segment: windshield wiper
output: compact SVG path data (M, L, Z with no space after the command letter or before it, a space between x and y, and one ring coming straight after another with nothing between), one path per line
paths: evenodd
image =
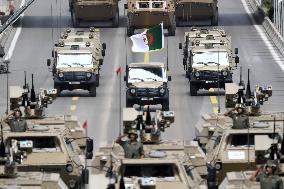
M132 80L139 80L143 82L144 82L144 80L140 78L129 78Z
M220 63L214 62L206 62L209 64L217 64L218 65L219 64L220 66Z
M61 63L62 65L66 65L70 67L71 67L71 65L67 63Z
M157 79L153 78L147 78L145 79L150 79L154 81L159 81Z
M202 64L207 65L207 63L203 62L198 62L195 64Z
M79 66L83 67L85 66L79 63L71 63L74 65L81 65Z

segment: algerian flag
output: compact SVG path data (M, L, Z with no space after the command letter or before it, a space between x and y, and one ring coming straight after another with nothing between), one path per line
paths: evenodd
M157 50L164 48L164 38L163 27L163 23L160 24L147 30L142 33L134 35L133 35L129 38L131 39L133 44L132 47L132 52L147 52Z

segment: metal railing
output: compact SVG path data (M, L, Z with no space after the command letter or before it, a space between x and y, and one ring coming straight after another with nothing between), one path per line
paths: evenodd
M273 0L274 10L274 14L273 21L276 27L280 34L284 37L284 0Z

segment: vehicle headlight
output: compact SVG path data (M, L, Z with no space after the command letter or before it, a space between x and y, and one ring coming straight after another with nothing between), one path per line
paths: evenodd
M221 161L217 161L214 165L215 169L218 171L220 171L222 168L222 162Z
M158 91L162 94L166 93L165 92L165 89L163 88L162 88Z
M92 75L92 74L88 72L86 75L89 79Z
M131 90L130 88L130 93L133 94L135 94L136 90L132 88Z
M71 163L67 163L66 166L66 171L69 173L73 172L73 165Z
M61 79L64 75L63 73L59 73L58 75Z
M198 77L200 76L200 73L199 72L195 72L195 76Z
M72 179L70 179L69 182L69 187L71 188L75 188L76 184L76 180Z
M227 76L228 74L228 72L226 71L224 71L222 72L223 76Z

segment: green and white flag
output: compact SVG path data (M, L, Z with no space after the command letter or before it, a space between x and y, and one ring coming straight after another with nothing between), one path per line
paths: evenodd
M164 38L163 27L163 23L162 23L158 25L149 29L148 29L142 33L133 35L129 38L131 39L133 44L132 47L132 52L146 52L158 50L164 48Z

